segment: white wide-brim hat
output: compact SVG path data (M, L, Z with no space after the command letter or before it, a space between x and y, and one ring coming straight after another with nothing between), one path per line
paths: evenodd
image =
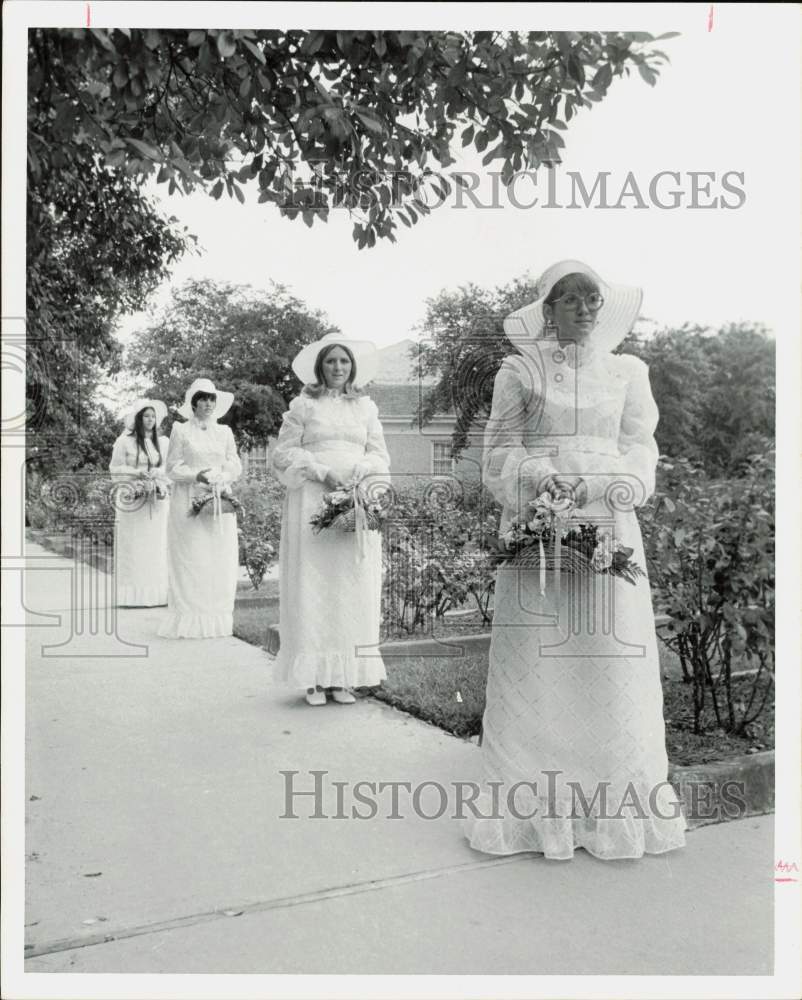
M211 420L218 420L224 416L231 407L234 399L234 393L218 390L209 378L199 378L194 380L190 387L186 390L184 403L176 411L187 420L194 416L191 404L192 398L198 391L216 395L216 407L210 417Z
M160 400L145 398L139 398L129 405L122 414L122 418L126 429L130 431L134 429L135 416L144 409L151 408L155 411L156 417L156 427L158 428L166 418L168 412L166 404Z
M556 283L567 275L577 273L585 275L596 283L604 299L604 303L597 313L597 321L590 335L590 345L597 349L611 351L620 344L633 327L641 306L643 294L641 288L607 283L589 266L577 260L565 260L554 264L541 275L536 284L538 297L535 301L511 313L504 321L504 332L512 344L525 354L527 349L536 347L534 341L548 337L545 314L543 308L545 300Z
M328 347L339 346L348 348L353 355L356 365L355 385L363 386L372 381L378 371L379 357L377 347L371 341L353 340L334 334L329 334L319 340L305 346L293 360L291 368L304 385L316 382L314 370L317 358L321 351Z

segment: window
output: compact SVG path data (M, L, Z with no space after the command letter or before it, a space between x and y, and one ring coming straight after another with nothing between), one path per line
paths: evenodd
M266 445L256 445L249 451L242 453L241 458L243 467L243 471L246 476L253 475L266 474L268 470L268 450Z
M432 442L432 473L435 475L451 475L453 472L453 460L451 456L451 442Z

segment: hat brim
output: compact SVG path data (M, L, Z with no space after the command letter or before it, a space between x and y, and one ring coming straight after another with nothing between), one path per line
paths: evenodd
M209 419L214 420L219 420L228 412L233 404L234 398L234 394L230 392L215 389L216 401L216 406ZM196 393L188 391L189 397L177 410L178 414L188 420L192 418L193 414L191 403L191 396ZM199 389L195 391L208 391Z
M293 360L292 369L304 386L315 382L315 363L320 352L327 347L340 346L347 347L353 355L356 365L356 375L355 384L363 386L372 381L378 370L379 358L377 349L371 341L360 341L333 337L323 339L305 346Z
M160 400L143 398L135 401L123 414L123 422L127 430L133 430L136 415L144 409L149 408L154 409L156 416L156 426L159 427L167 417L168 413L166 404Z
M586 265L577 264L572 273L585 273L597 282L604 297L604 303L597 315L597 321L590 335L590 342L593 347L609 351L614 350L629 333L638 317L643 297L642 289L632 286L607 284ZM523 352L536 340L543 339L546 335L545 301L559 277L556 278L543 288L541 297L510 314L504 321L504 332L512 344Z

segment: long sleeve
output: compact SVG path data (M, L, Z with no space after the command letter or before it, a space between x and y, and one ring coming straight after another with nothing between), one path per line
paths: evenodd
M367 438L364 458L358 462L355 468L355 475L359 479L369 475L385 475L389 473L390 467L390 457L386 445L377 407L373 400L367 399L365 404L368 410L368 417Z
M132 476L142 476L142 470L138 469L134 466L130 464L130 455L128 444L131 439L129 435L122 435L115 440L109 467L109 471L112 477L116 479L125 479Z
M510 356L504 359L495 379L491 412L485 428L483 456L483 481L495 497L507 507L517 511L523 501L531 499L538 492L538 483L556 471L550 459L552 450L537 447L538 435L527 427L527 416L539 402L531 386L534 380L527 377L525 360L517 356Z
M161 463L158 468L161 473L166 476L166 464L169 451L169 439L159 434L158 442L159 440L159 447L161 458Z
M291 489L299 488L308 480L323 482L329 470L328 467L316 461L313 455L302 447L306 401L300 396L292 400L288 411L284 413L282 425L272 455L272 464L280 481Z
M629 377L620 426L618 443L620 455L615 475L599 477L588 482L589 500L599 499L618 482L622 497L632 496L631 505L637 507L642 506L654 492L656 468L659 455L659 451L654 434L660 416L651 391L647 365L637 357L621 355L621 361L628 367Z
M242 465L236 449L236 443L231 428L226 426L226 446L225 457L222 470L227 480L233 483L241 477L242 473Z
M166 469L168 477L175 482L189 483L194 481L200 469L194 469L189 467L186 461L185 449L184 425L176 423L172 427L166 463Z
M625 473L636 478L643 486L643 497L640 505L646 502L654 492L656 484L655 480L659 449L654 435L659 418L658 410L651 391L647 365L636 358L638 364L633 366L633 377L628 388L619 437L619 447L622 457L622 468Z

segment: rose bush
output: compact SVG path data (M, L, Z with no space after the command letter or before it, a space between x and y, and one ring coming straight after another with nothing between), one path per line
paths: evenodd
M240 564L244 566L254 589L258 590L266 573L278 560L283 505L285 490L284 486L270 473L255 473L235 484L234 491L243 508L239 520L239 540Z
M661 460L658 472L658 491L640 514L655 606L670 616L670 622L660 637L679 655L686 681L693 684L695 732L699 732L706 701L709 696L717 723L726 730L744 735L770 702L774 677L774 596L775 492L772 450L752 456L738 479L710 480L699 467L684 459ZM750 670L752 679L745 696L737 697L733 683L734 674Z
M433 480L411 489L393 491L384 530L383 627L387 635L411 634L428 626L448 610L472 601L481 615L483 624L490 625L489 604L493 594L496 558L489 542L496 537L500 510L486 491L472 484L464 486L452 480Z

